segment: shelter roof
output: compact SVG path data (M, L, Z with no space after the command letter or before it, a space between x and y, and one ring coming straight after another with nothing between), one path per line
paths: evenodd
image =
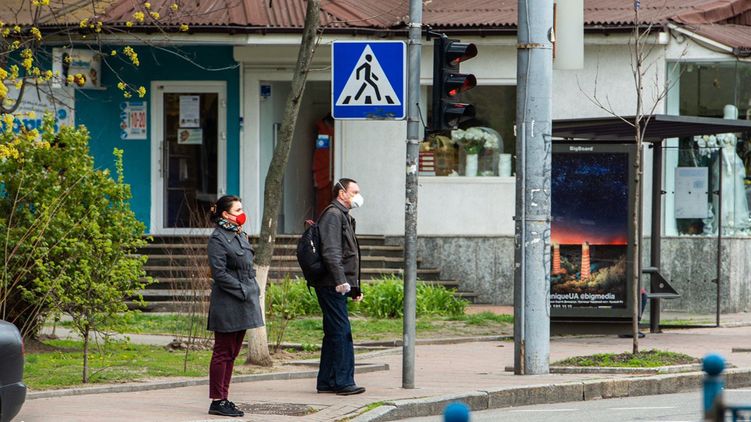
M646 142L661 142L663 139L734 132L751 131L751 121L689 116L679 116L656 114L643 117L647 127L643 136ZM636 119L632 116L625 117L603 117L557 120L553 121L553 137L581 141L604 141L629 143L634 142L634 128L633 123Z

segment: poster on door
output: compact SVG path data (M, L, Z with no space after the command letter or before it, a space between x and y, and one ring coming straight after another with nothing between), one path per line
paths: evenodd
M122 102L120 106L121 110L120 117L120 137L124 140L147 140L147 102L143 101L130 101L128 102Z
M178 128L177 140L178 144L195 145L201 145L203 142L203 133L202 129L190 128Z
M554 152L552 159L551 202L551 281L550 304L553 309L581 308L600 309L624 309L628 306L630 211L629 151L598 150L596 146L579 146L567 145L563 151Z
M181 95L179 102L179 127L184 128L200 128L200 96L196 95Z

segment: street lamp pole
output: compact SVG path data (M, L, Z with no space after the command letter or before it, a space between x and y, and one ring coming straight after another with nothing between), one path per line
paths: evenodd
M545 374L549 372L549 343L550 331L549 302L550 280L550 238L552 102L552 60L553 0L518 0L517 59L517 103L516 126L517 137L516 160L517 193L516 197L514 290L515 340L515 373L519 375L528 374Z
M408 104L406 174L405 226L405 245L403 345L402 387L406 389L415 388L415 375L416 301L417 253L417 218L419 145L421 128L419 112L420 88L422 5L422 0L410 0L410 11L408 58Z

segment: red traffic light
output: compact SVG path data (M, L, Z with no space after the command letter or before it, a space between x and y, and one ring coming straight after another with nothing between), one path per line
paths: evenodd
M477 56L478 51L474 43L465 43L453 41L448 41L445 47L445 58L449 66L458 66L462 62Z
M474 107L470 104L456 102L460 94L473 88L478 84L475 75L460 73L460 64L465 61L477 56L478 51L476 46L472 43L464 43L442 35L434 40L434 58L433 81L431 131L439 131L454 128L460 123L474 117Z
M476 78L473 74L449 74L444 83L447 90L446 94L450 97L454 97L461 93L466 91L475 87L477 83Z

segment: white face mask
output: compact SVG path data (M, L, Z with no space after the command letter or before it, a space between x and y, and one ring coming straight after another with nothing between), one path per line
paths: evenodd
M362 207L363 203L364 203L364 199L362 195L358 193L351 200L351 204L350 206L352 209Z

